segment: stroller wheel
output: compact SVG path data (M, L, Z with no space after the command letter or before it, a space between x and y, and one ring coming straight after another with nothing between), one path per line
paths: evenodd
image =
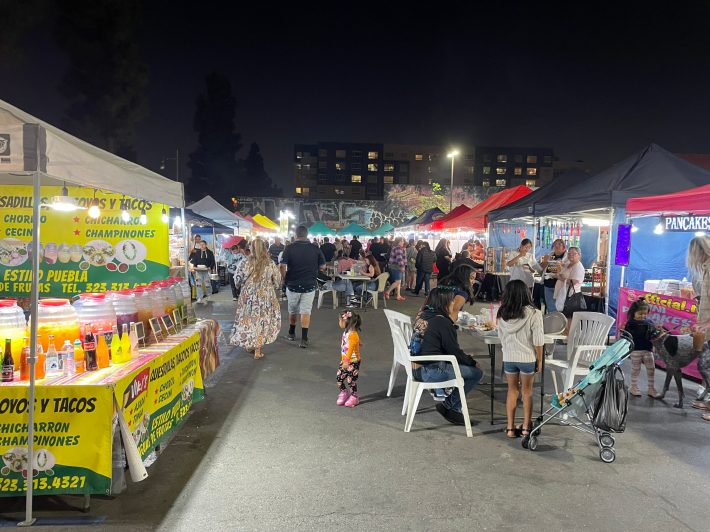
M534 435L529 437L529 439L527 443L527 448L532 451L535 451L538 445L538 441L536 435L535 437Z
M615 453L613 449L606 447L600 451L600 458L603 462L607 463L611 463L615 461Z
M615 441L614 437L608 434L604 434L600 436L600 443L602 447L610 447L608 448L614 447L615 443Z

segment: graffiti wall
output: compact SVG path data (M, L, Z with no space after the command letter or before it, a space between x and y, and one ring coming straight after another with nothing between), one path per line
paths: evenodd
M239 197L237 208L242 215L260 213L276 221L281 210L288 210L296 215L298 223L312 224L320 221L335 229L354 223L370 228L376 228L386 223L396 226L430 208L438 207L446 213L449 209L449 187L402 185L392 185L385 188L385 199L381 201L295 198L257 198ZM499 189L478 187L454 187L453 205L457 206L463 204L472 207Z

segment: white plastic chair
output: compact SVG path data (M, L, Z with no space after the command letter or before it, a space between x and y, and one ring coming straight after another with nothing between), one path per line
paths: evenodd
M406 370L407 364L402 364L409 352L409 346L412 334L412 323L410 317L402 313L386 309L383 311L387 319L389 324L394 346L392 369L390 375L387 393L387 397L390 397L395 383L397 373L400 365L404 365ZM406 352L399 355L395 351L402 346L395 341L395 329L399 329L403 336L406 350ZM402 411L403 416L406 412L409 386L409 379L406 385Z
M614 322L613 318L602 313L590 312L574 312L567 340L567 360L561 360L551 359L546 361L546 366L552 370L552 377L556 393L560 393L557 383L557 367L562 370L564 382L564 391L574 386L575 377L587 375L589 370L589 365L595 361L607 347L608 334Z
M464 383L456 357L452 355L432 355L411 357L402 332L398 327L392 330L395 344L395 353L399 358L403 355L407 358L400 358L400 363L405 367L408 379L406 397L407 395L407 414L404 431L410 432L419 402L424 390L431 389L454 387L458 389L461 398L462 412L464 419L467 437L472 437L472 432L464 388ZM421 382L414 380L411 362L423 362L425 361L442 361L451 363L454 370L455 378L447 381L431 382Z
M389 277L389 272L384 272L374 279L374 280L378 282L377 290L366 290L372 296L371 298L373 305L374 309L378 309L378 298L379 294L384 292L386 283ZM386 299L383 296L384 305L387 309Z
M318 289L318 297L317 308L320 309L321 307L324 295L331 293L332 295L332 307L334 310L337 306L338 300L338 295L336 289L324 289L320 286Z

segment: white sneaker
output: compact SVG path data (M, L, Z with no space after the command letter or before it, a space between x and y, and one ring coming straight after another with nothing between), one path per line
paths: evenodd
M199 298L196 300L196 304L201 304L203 302L202 298Z

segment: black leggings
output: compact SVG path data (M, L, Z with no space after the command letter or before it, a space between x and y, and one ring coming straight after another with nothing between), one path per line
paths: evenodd
M359 372L360 362L352 362L346 366L343 362L336 373L337 381L339 384L340 390L345 390L348 385L352 394L357 393L357 383Z

